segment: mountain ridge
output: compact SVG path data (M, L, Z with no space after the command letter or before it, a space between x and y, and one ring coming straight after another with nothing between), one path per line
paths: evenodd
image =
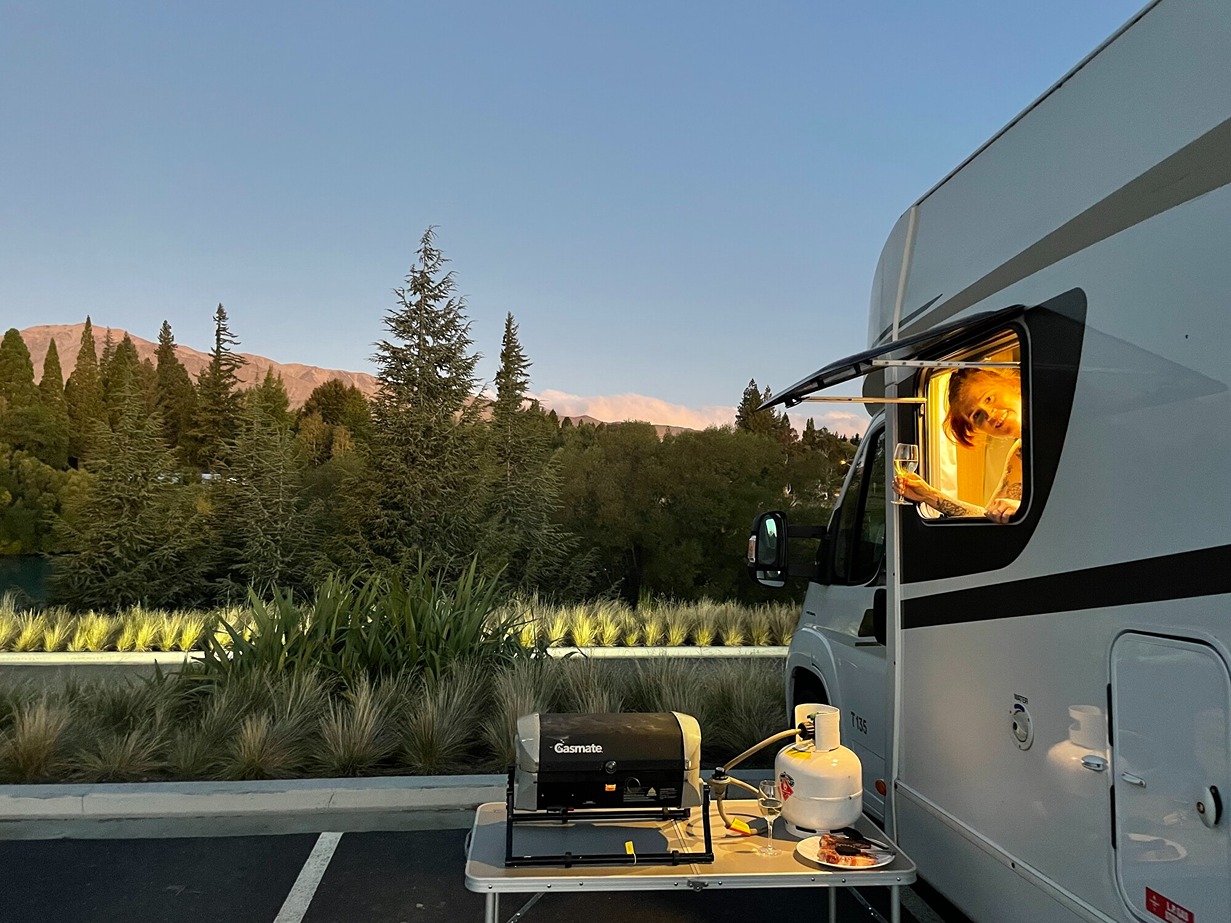
M379 378L368 373L324 368L297 363L282 363L256 354L235 353L245 361L236 374L242 387L257 385L270 370L282 379L292 410L301 407L315 388L328 381L336 379L355 387L370 401L379 391ZM19 331L34 363L36 381L41 379L44 361L51 341L55 340L63 375L67 379L75 364L85 323L66 325L35 325ZM121 328L93 325L96 350L100 355L108 332L116 346L127 336L131 339L141 360L156 361L157 343L147 340ZM176 355L194 381L209 362L209 353L176 343ZM606 422L585 414L559 415L575 424L599 425ZM653 423L660 437L669 434L692 431L686 427Z

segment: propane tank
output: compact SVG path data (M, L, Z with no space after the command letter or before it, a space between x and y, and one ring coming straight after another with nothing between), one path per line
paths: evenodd
M797 726L810 718L815 728L814 739L806 740L798 734L795 742L779 751L775 760L775 772L783 802L782 817L789 831L796 837L805 838L854 824L862 812L862 771L860 761L854 752L840 744L840 711L833 706L816 704L796 705L794 718Z

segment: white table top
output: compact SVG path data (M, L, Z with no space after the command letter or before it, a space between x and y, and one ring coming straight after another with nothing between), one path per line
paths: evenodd
M665 890L708 887L844 887L908 885L916 881L916 865L865 817L853 825L866 836L893 846L897 854L891 863L875 869L834 869L803 858L795 852L796 842L780 820L775 827L774 843L780 854L766 857L758 850L767 843L764 834L748 837L727 832L711 803L711 823L714 863L697 863L600 866L504 867L506 806L502 803L482 804L477 811L465 868L466 887L473 892L519 892L613 890ZM632 841L637 852L701 851L704 847L699 808L688 821L634 821L518 823L514 831L514 852L525 855L607 853L623 853L625 841ZM727 816L753 819L762 831L764 822L758 815L755 801L725 801Z

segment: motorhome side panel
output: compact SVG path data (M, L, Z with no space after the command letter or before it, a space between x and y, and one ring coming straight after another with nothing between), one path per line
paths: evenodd
M918 231L908 277L906 307L932 305L909 320L916 327L1015 304L1040 306L1068 292L1081 293L1083 329L1068 411L1045 500L1035 496L1027 541L1008 559L981 565L979 540L969 541L969 562L948 534L950 564L932 577L908 559L947 523L922 523L910 509L899 520L904 585L891 588L901 621L898 834L926 876L976 919L989 922L1134 919L1130 908L1165 898L1178 866L1151 879L1118 880L1111 811L1118 755L1105 730L1112 647L1124 631L1164 634L1206 647L1230 663L1231 497L1222 484L1231 444L1231 329L1226 251L1231 232L1231 6L1207 2L1162 2L918 206ZM1231 779L1197 781L1201 744L1194 738L1176 760L1195 769L1190 802L1156 822L1174 824L1174 842L1194 856L1225 855L1228 826L1206 828L1195 810L1200 790ZM1049 345L1032 341L1026 321L1026 386L1056 371L1028 367ZM1179 875L1229 877L1231 870L1193 862ZM1028 405L1029 425L1038 437L1057 420ZM871 326L887 327L893 313L882 288ZM910 431L912 410L898 409L894 428ZM1023 529L1019 525L962 525L973 537L981 529ZM1219 703L1194 703L1194 709L1217 710Z
M968 573L933 579L918 571L901 589L901 675L899 832L905 846L921 857L921 872L978 911L969 882L1005 865L1053 904L1045 912L1025 901L1002 908L996 923L1092 918L1132 919L1117 881L1110 819L1115 747L1087 748L1108 764L1101 772L1070 761L1076 713L1104 720L1112 645L1122 631L1159 632L1205 644L1231 662L1227 561L1231 551L1231 501L1222 486L1229 452L1231 326L1226 319L1231 276L1224 254L1231 225L1231 188L1225 185L1125 227L971 306L971 310L1043 303L1063 292L1079 289L1085 299L1085 328L1070 414L1048 497L1019 556L991 570L978 566L979 542L970 542ZM1175 843L1228 836L1227 826L1206 831L1191 808L1202 785L1231 785L1231 778L1193 782L1192 805L1175 814ZM902 524L902 557L923 546L925 532L953 526L905 520ZM980 840L977 856L987 869L955 869L950 860L958 840ZM1023 711L1033 737L1026 748L1014 733ZM1231 870L1195 866L1192 875L1231 876ZM1028 424L1039 434L1055 422L1037 415ZM1166 895L1166 877L1160 873L1151 892ZM1187 761L1198 766L1197 743L1191 740ZM987 524L966 530L1024 528Z
M1138 225L1006 290L1000 297L1029 304L1078 285L1087 301L1085 342L1064 447L1045 508L1021 556L997 571L903 585L901 757L898 777L904 789L920 797L901 801L902 841L920 855L923 874L941 881L953 879L943 843L917 841L947 829L919 818L922 803L931 804L1004 852L979 851L987 863L1005 861L1115 919L1129 919L1117 891L1110 837L1110 772L1092 772L1062 758L1072 745L1073 714L1104 713L1111 646L1125 630L1164 632L1208 643L1231 661L1226 559L1231 552L1231 502L1219 486L1229 451L1231 326L1225 318L1231 271L1220 257L1231 223L1231 186ZM1031 719L1033 745L1023 750L1013 735L1012 711L1020 704ZM1190 812L1183 825L1187 835L1204 836ZM1053 920L1059 916L1010 915L997 920Z

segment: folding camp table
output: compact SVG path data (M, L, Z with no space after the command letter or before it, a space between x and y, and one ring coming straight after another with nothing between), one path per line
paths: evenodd
M829 922L836 923L836 888L889 887L891 923L900 923L900 887L916 881L916 865L865 817L854 825L863 835L889 845L896 854L892 862L879 868L830 868L801 858L795 851L796 841L786 834L784 824L776 824L774 843L779 855L765 856L758 851L767 841L763 833L752 837L727 835L719 818L713 816L713 863L645 864L613 866L505 867L506 833L506 804L490 803L479 806L468 842L465 881L468 890L486 894L485 923L499 923L501 893L529 893L535 895L513 917L517 919L546 892L693 890L765 887L815 887L828 889ZM584 821L564 824L557 821L519 825L515 850L527 854L575 854L609 853L629 842L634 853L655 854L695 851L702 837L699 810L691 820ZM757 817L756 801L726 801L727 816Z

